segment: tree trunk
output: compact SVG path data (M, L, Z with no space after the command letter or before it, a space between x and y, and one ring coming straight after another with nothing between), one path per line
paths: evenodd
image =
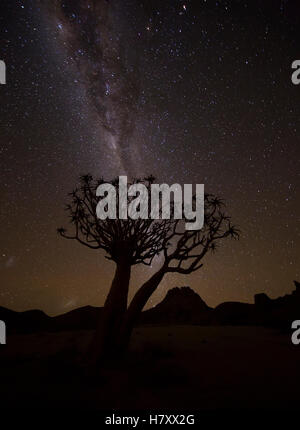
M103 358L108 357L114 353L120 327L121 323L127 308L128 293L131 269L131 265L125 260L118 262L114 278L108 295L104 305L101 317L99 320L95 335L89 348L87 360L89 364L95 364Z
M126 313L124 314L122 323L120 327L120 331L118 345L119 352L125 351L128 347L131 335L134 325L137 321L140 314L142 310L151 296L158 286L163 278L166 272L164 267L163 267L155 273L149 280L145 282L142 286L137 292L131 302Z

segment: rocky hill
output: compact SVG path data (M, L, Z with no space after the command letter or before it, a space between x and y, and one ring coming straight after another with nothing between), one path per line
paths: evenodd
M141 313L138 323L139 325L154 324L187 324L210 325L253 325L278 328L290 329L291 322L300 318L300 283L294 281L296 289L290 294L272 300L264 293L255 295L254 304L235 302L226 302L219 305L215 308L211 308L202 300L200 296L189 287L177 287L168 291L165 298L156 306ZM0 306L0 320L5 321L8 333L23 333L86 330L94 329L102 312L102 307L85 306L55 317L51 317L39 310L31 310L23 312L16 312Z
M142 312L139 322L144 324L151 323L159 324L172 323L197 324L206 324L210 322L212 308L208 307L206 304L196 292L189 287L185 286L180 288L176 287L168 291L165 298L157 305L151 309Z

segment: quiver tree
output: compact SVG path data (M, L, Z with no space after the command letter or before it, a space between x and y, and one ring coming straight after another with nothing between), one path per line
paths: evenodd
M99 199L96 195L96 191L99 185L104 184L103 178L95 181L91 175L85 175L80 177L79 187L69 194L71 202L66 205L72 227L70 234L66 228L58 228L58 233L64 238L78 241L79 243L92 249L104 251L107 259L114 261L116 265L115 274L107 297L105 302L102 316L89 355L96 357L101 356L104 352L114 348L115 340L118 336L127 306L128 293L131 269L132 266L138 264L151 265L153 258L166 248L168 239L168 233L172 220L167 219L163 220L143 219L99 219L96 210ZM149 192L154 179L152 176L143 180L136 180L135 183L143 183ZM110 183L118 190L118 180L114 180ZM116 204L118 210L119 204L118 198Z
M71 201L66 207L72 226L72 234L63 228L58 229L58 233L64 238L76 240L83 245L93 249L103 250L106 254L106 258L115 262L116 266L115 274L107 297L104 305L103 314L89 351L90 362L95 362L104 356L125 350L128 345L133 327L146 303L167 273L189 274L198 270L203 266L202 262L207 253L215 251L220 240L227 238L238 239L238 230L232 225L230 217L225 213L225 206L222 200L210 194L204 195L204 224L202 230L185 230L184 224L186 219L174 219L174 211L171 211L171 219L150 219L150 212L148 219L99 219L96 210L99 199L96 195L97 187L105 182L101 179L94 181L91 175L81 176L79 186L70 195ZM138 264L150 265L155 257L160 254L164 257L160 268L139 288L128 307L127 305L131 266ZM133 183L143 183L146 187L149 197L154 178L151 176L142 180L137 180ZM118 189L118 180L110 182Z

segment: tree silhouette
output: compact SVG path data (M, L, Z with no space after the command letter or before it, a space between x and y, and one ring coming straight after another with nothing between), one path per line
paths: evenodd
M103 313L98 325L95 336L89 350L89 358L91 362L95 362L105 356L126 350L133 327L147 301L167 273L189 274L199 269L203 266L202 260L208 252L216 251L218 241L227 237L237 239L239 235L238 231L231 223L230 217L225 213L225 206L222 200L210 194L206 194L204 198L204 224L201 230L185 230L184 223L185 219L162 219L156 220L150 219L108 219L102 220L97 217L96 209L99 199L96 195L96 188L104 183L104 179L94 180L91 175L80 176L79 186L70 194L71 201L66 207L72 226L71 234L64 228L58 228L58 233L64 238L78 241L79 243L92 249L104 250L108 259L114 261L116 265L115 274L108 295L104 304ZM160 254L164 257L160 268L139 288L128 307L127 306L131 267L137 264L151 265L154 257ZM146 187L149 197L155 177L151 176L142 180L138 179L132 183L143 183ZM118 189L118 180L114 180L109 183Z

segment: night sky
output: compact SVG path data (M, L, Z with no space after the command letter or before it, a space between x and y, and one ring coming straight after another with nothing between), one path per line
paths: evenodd
M229 300L252 301L254 293L265 292L273 298L291 292L293 279L299 279L299 231L300 139L300 87L291 83L292 62L300 58L300 8L297 1L256 0L242 1L117 0L19 1L0 2L0 57L7 65L7 85L0 85L1 235L0 264L1 278L0 305L17 310L38 308L54 315L87 304L100 306L104 302L114 271L114 264L105 260L102 252L90 250L73 241L66 241L57 235L56 228L67 224L67 215L64 211L66 196L75 186L79 175L90 172L107 180L124 173L131 177L153 174L159 183L205 183L205 190L226 198L229 214L242 231L239 242L227 240L216 254L206 259L203 269L189 276L167 275L151 300L150 306L161 300L170 287L189 285L211 306ZM153 268L133 269L131 292L159 266L157 261Z

